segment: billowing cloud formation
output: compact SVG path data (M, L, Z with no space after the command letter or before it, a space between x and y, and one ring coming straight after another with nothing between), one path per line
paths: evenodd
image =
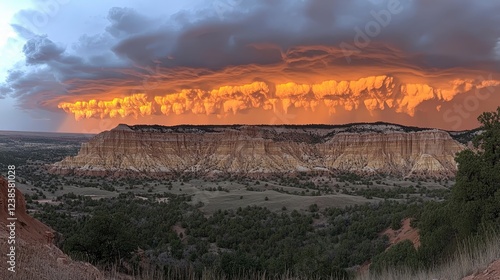
M321 108L332 116L347 112L356 121L358 112L371 112L374 119L394 117L376 112L390 112L407 116L418 116L418 112L433 112L435 119L443 119L436 108L445 111L454 103L485 87L494 90L491 101L481 103L478 111L491 109L500 95L498 80L500 75L500 16L500 2L458 0L430 1L392 0L371 1L275 0L233 1L219 0L227 5L205 7L195 11L181 11L170 16L163 16L144 9L110 7L107 17L107 25L94 34L82 34L76 42L58 43L49 36L32 34L21 22L16 25L16 31L29 39L23 48L25 63L12 71L0 88L0 95L8 95L18 100L22 108L65 112L73 114L77 119L137 117L152 115L208 115L227 116L229 123L232 115L255 109L271 112L287 112L298 110L318 112ZM30 14L25 10L18 15Z
M86 101L81 101L73 103L60 103L59 108L74 114L76 120L80 120L86 118L98 117L102 118L111 117L109 118L120 117L124 118L131 115L135 117L149 115L153 114L152 102L148 102L145 94L136 94L134 95L122 98L115 98L110 101L99 101L94 99Z
M44 36L28 40L23 49L26 57L26 62L30 64L34 64L48 62L52 60L57 60L64 51L64 49L59 47L51 41Z
M264 82L256 82L251 84L240 86L226 86L210 91L205 91L198 89L188 90L184 90L179 93L172 94L164 96L156 96L154 101L161 106L161 112L166 115L173 113L178 114L189 112L196 114L219 114L231 112L235 113L241 110L253 108L269 109L273 107L269 104L269 88Z
M329 110L330 114L334 114L339 107L347 111L351 111L363 106L369 111L383 110L387 107L399 113L404 113L414 117L416 107L427 100L449 101L458 94L488 87L500 86L500 81L492 80L477 81L471 80L458 80L450 81L447 88L437 89L425 84L402 84L392 77L386 76L372 76L353 81L340 81L330 80L317 84L297 84L292 82L275 85L274 95L270 90L271 86L263 82L257 82L240 86L225 86L213 90L187 89L177 93L154 97L155 106L160 110L154 110L152 103L148 101L145 94L137 94L123 98L116 98L111 101L103 101L93 100L59 104L59 108L75 115L75 119L79 120L83 118L107 118L150 115L156 112L166 115L174 114L179 115L188 113L197 114L210 114L224 115L231 113L235 114L243 110L256 108L266 110L283 110L285 114L290 107L305 109L314 111L318 105L325 105Z

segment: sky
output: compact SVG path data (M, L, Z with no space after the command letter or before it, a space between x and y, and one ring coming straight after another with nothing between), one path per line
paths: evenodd
M181 124L335 124L382 121L407 125L454 130L463 130L478 127L477 116L485 111L493 111L500 103L500 1L482 0L350 0L225 0L145 1L119 0L98 1L56 0L0 1L0 130L94 133L113 128L119 123L176 125Z

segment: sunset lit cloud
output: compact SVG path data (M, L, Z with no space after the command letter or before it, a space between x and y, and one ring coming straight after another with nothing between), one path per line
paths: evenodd
M60 103L58 107L66 111L66 112L74 114L76 120L92 118L109 118L133 116L135 117L149 115L153 114L153 109L152 102L148 102L145 94L136 94L131 96L122 98L114 98L113 100L105 101L93 99L86 101L79 101L72 103L68 103L64 102Z
M404 83L399 82L394 77L384 76L367 77L352 81L341 81L329 80L314 84L299 84L292 82L274 85L269 85L263 82L255 82L250 84L235 86L224 86L213 90L185 89L177 93L149 97L145 94L136 94L122 98L115 98L111 100L81 100L74 102L61 102L58 107L74 115L76 120L95 118L123 118L129 116L136 117L155 114L170 115L194 114L219 115L226 116L250 109L279 110L286 114L290 108L315 111L316 107L320 105L327 107L330 115L334 114L339 108L350 112L362 106L371 113L377 110L391 110L413 116L417 107L424 102L431 100L445 102L451 101L455 95L462 93L500 85L500 81L492 80L483 81L465 80L455 80L448 82L445 88L436 88L426 84Z
M215 9L211 2L193 0L174 2L111 0L96 5L93 1L71 1L57 6L57 11L47 14L42 2L25 6L13 5L9 10L11 40L7 39L8 66L2 59L5 80L0 81L0 110L12 112L26 123L32 119L49 121L26 127L30 129L78 131L81 127L94 126L98 130L108 129L98 121L169 124L221 124L328 123L383 121L419 126L429 126L447 129L469 129L479 125L475 117L483 111L492 111L500 102L500 78L499 49L500 3L496 1L471 1L465 0L428 2L405 0L397 1L397 10L380 22L380 15L387 15L388 1L298 1L276 0L239 1L225 10ZM44 19L43 27L33 18ZM454 6L454 13L449 13L450 5Z

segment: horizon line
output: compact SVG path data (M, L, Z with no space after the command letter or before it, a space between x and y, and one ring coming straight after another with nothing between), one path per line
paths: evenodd
M124 123L120 123L114 127L108 130L103 130L99 132L95 133L73 132L65 132L47 131L9 130L4 130L0 129L0 133L34 133L57 134L87 135L96 135L103 132L111 130L121 125L125 125L129 127L140 126L149 126L172 127L180 127L184 126L197 127L219 127L242 126L280 127L287 126L301 127L312 126L339 127L347 126L352 125L372 125L376 124L381 125L394 125L407 128L428 129L434 129L449 132L461 132L479 130L480 126L474 128L462 130L450 130L433 127L425 127L404 125L396 123L387 122L383 121L376 121L374 122L357 122L337 124L314 123L306 124L243 124L239 123L225 124L183 124L171 125L149 124L137 124L131 125Z

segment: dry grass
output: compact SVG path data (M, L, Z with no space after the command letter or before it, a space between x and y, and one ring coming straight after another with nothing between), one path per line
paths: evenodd
M133 277L113 272L106 275L106 279L121 280L152 280L165 279L174 280L172 279L181 280L225 280L316 280L314 279L323 280L335 280L339 278L315 278L293 277L286 274L278 276L269 276L264 273L257 273L249 275L242 275L230 277L224 276L208 271L206 271L199 275L194 274L172 273L165 277L165 274L156 272L148 272L141 274L143 275Z
M449 261L442 265L429 270L419 271L414 273L409 270L389 270L377 276L366 274L358 276L356 280L417 280L431 280L435 279L442 280L452 280L461 279L466 276L473 274L487 267L493 261L500 259L500 234L487 234L484 240L479 241L474 239L470 239L462 244L460 248L457 252Z
M53 246L45 245L39 245L19 246L18 244L17 249L16 272L14 273L3 270L1 279L40 280L66 280L70 279L79 280L104 279L99 271L94 267L88 264L81 262L72 261L63 257L62 253L58 249Z
M111 272L107 273L106 278L116 280L155 280L159 279L180 280L252 280L337 280L339 279L334 277L326 278L311 278L291 276L291 273L286 273L282 275L274 276L267 275L265 272L257 273L242 273L237 276L233 276L229 277L221 275L210 270L206 270L200 276L192 271L170 271L166 273L160 272L154 270L144 271L141 274L134 277L121 274L116 272L116 269L111 269Z

